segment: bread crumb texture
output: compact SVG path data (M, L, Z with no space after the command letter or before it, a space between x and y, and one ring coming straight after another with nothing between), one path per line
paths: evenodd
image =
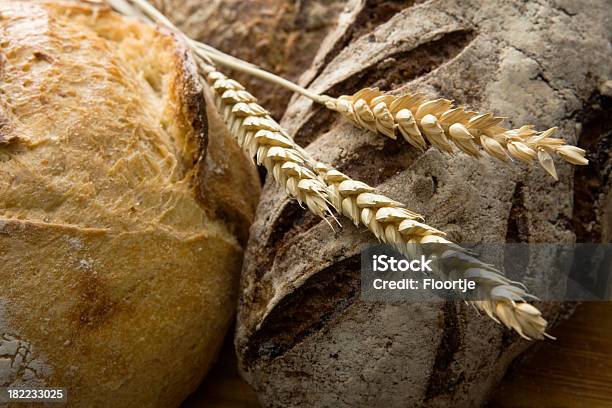
M0 5L0 236L0 385L42 385L68 388L69 406L174 407L196 387L213 360L233 315L243 244L258 196L256 175L218 128L207 137L204 101L190 56L174 36L134 20L123 18L94 3L4 1Z

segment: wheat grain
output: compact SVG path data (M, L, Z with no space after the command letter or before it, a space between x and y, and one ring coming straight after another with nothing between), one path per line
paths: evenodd
M471 256L460 247L444 238L444 233L422 222L421 216L405 208L403 204L377 193L373 188L317 161L295 143L265 109L256 103L256 99L236 81L228 78L216 69L203 50L194 47L194 43L185 36L195 52L203 82L207 83L212 92L216 107L225 121L230 132L244 149L271 173L276 181L285 187L287 193L306 205L313 213L325 219L331 214L329 205L358 225L364 225L380 240L393 246L406 256L414 256L416 251L429 248L430 254L437 257L447 265L445 278L466 278L478 281L481 300L467 302L495 320L513 329L526 339L540 339L545 336L546 322L539 310L525 301L531 297L517 282L510 281L491 266ZM370 116L363 103L358 100L354 107L365 112L355 117L360 125L372 130L388 131L393 124L391 117L378 107L375 116ZM144 0L132 0L139 9L154 22L165 25L183 36L168 20ZM428 118L420 126L424 126L440 146L445 146L442 126L426 115L436 111L431 104L422 119ZM130 14L131 3L121 0L110 0L120 6L115 8ZM411 119L405 116L406 131L415 134L419 127L409 127ZM562 154L575 158L576 151L566 149ZM131 10L132 15L140 15L137 10ZM417 247L413 244L430 244Z
M552 128L542 132L537 132L529 125L514 129L505 128L499 125L505 118L497 117L490 113L482 114L454 106L452 101L445 99L428 100L423 94L418 93L396 96L383 93L376 88L365 88L350 96L345 95L325 100L325 105L330 109L338 112L358 126L394 139L401 134L406 141L422 151L429 144L447 153L454 153L453 145L470 156L478 157L482 151L504 162L514 158L530 164L536 157L544 169L556 179L558 179L552 155L556 154L572 164L581 165L588 164L584 150L567 144L561 139L551 137L557 128Z

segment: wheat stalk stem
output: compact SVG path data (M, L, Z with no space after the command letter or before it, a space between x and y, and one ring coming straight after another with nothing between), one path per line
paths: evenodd
M334 99L325 95L319 95L304 88L286 79L264 70L220 51L206 44L194 40L190 40L192 47L207 56L214 62L232 69L244 72L253 76L278 85L293 92L298 93L318 103L323 104Z
M288 194L307 206L313 213L327 220L331 214L330 205L339 213L347 217L357 225L363 225L381 241L391 245L405 255L414 256L417 250L426 250L424 246L418 247L413 244L429 244L427 251L445 265L446 278L464 278L476 280L483 300L467 302L493 319L513 329L526 339L540 339L547 335L545 331L547 323L538 309L527 302L532 296L527 293L520 283L509 280L493 267L473 257L460 247L444 238L444 233L422 222L421 216L409 210L402 204L376 192L373 188L317 161L295 143L281 127L241 84L216 70L209 54L198 47L144 0L130 0L153 21L164 25L185 37L194 50L202 79L211 89L216 107L239 144L260 164L266 167L278 183L284 186ZM125 0L109 0L111 5L117 4L117 9L128 15L137 15L139 10L131 10L131 4Z

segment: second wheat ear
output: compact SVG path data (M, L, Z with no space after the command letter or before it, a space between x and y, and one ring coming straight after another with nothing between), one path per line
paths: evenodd
M421 216L405 208L403 204L378 193L371 187L317 161L295 143L282 128L242 85L218 71L211 62L211 53L220 58L218 52L206 51L206 47L188 38L165 17L145 0L107 0L115 9L127 15L143 17L152 22L164 25L184 38L191 45L197 60L202 80L210 87L218 110L223 117L230 132L242 147L267 168L277 182L284 186L288 194L307 206L310 211L323 218L331 214L330 206L351 220L357 225L363 225L381 241L390 244L405 255L412 256L416 244L432 244L430 254L452 265L444 278L465 278L477 280L482 301L467 301L478 310L485 312L489 317L515 330L526 339L549 337L545 332L547 323L537 308L526 301L534 297L527 293L520 283L509 280L493 267L471 256L460 247L447 240L444 233L422 222ZM332 98L322 96L310 95L322 103L330 103ZM363 123L371 130L379 128L371 126L371 120ZM359 115L356 119L359 125L361 120Z
M552 128L539 133L529 124L516 129L508 129L500 125L506 118L494 116L491 112L483 114L471 111L463 107L455 107L452 101L445 99L430 100L418 93L398 96L386 94L375 88L365 88L350 96L344 96L324 102L327 107L340 113L359 127L396 139L398 132L409 143L422 151L430 144L440 150L452 154L455 147L472 157L478 157L482 151L493 157L503 161L514 159L530 163L536 158L544 169L554 178L558 178L552 155L555 154L574 165L586 165L585 150L565 143L562 139L551 137L557 128Z

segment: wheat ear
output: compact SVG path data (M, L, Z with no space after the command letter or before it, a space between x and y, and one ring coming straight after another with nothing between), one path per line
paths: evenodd
M503 161L507 161L514 158L530 164L536 157L544 169L556 179L558 178L552 157L553 153L575 165L588 165L584 150L572 145L568 145L561 139L551 137L557 128L552 128L542 132L536 132L530 124L516 129L508 129L499 125L505 118L497 117L490 113L479 113L467 110L463 107L455 107L452 101L445 99L428 100L423 94L417 93L396 96L384 93L375 88L365 88L350 96L345 95L326 101L325 105L330 109L338 112L358 126L395 139L399 132L408 143L423 151L429 144L447 153L454 153L453 145L470 156L479 157L482 148L487 154Z
M531 297L518 283L507 279L491 266L469 255L460 247L444 238L444 233L419 221L423 217L405 208L403 204L376 193L375 189L317 161L292 141L283 130L242 86L236 81L228 78L214 67L202 51L194 48L202 79L211 89L216 107L225 120L230 132L244 149L269 171L278 183L284 186L289 194L305 204L315 214L324 218L330 213L328 204L350 219L357 225L364 225L380 240L393 246L406 256L413 256L416 247L412 244L430 244L431 254L443 263L451 276L477 280L481 297L486 300L467 302L494 320L513 329L526 339L540 339L547 335L545 331L547 323L538 309L525 301ZM154 22L163 24L179 33L179 31L144 0L132 0ZM111 0L121 3L119 9L128 14L130 4L122 0Z

